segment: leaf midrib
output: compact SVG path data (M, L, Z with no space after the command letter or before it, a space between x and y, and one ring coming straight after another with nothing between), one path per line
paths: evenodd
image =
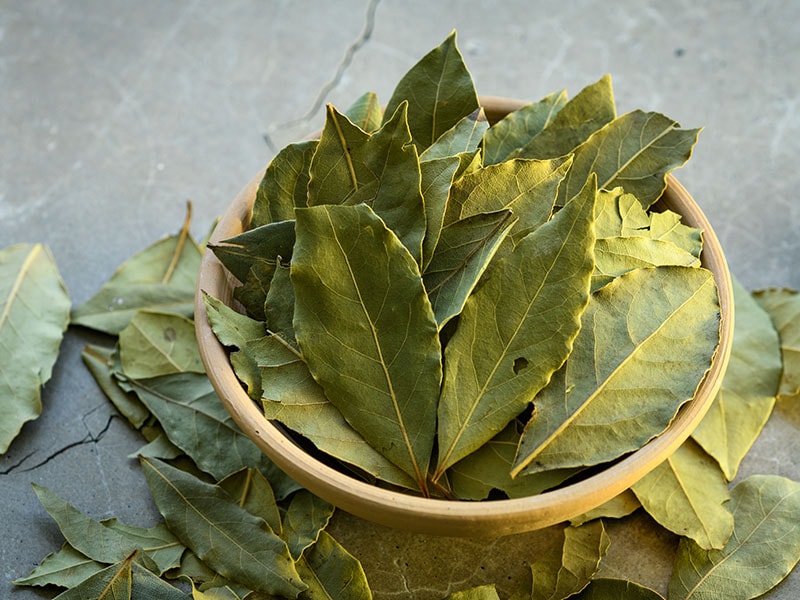
M34 261L43 248L39 244L33 246L23 262L21 267L10 290L5 302L3 311L0 315L0 332L8 321L11 310L11 307L19 296L19 291L25 278L32 267Z

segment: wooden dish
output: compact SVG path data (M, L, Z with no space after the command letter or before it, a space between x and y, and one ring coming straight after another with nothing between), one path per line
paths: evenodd
M241 428L277 466L307 489L341 509L357 516L386 526L429 534L459 537L495 537L539 529L565 521L597 507L628 488L673 453L688 437L704 416L718 391L729 360L733 333L733 295L729 270L720 243L707 219L686 189L673 176L668 176L668 186L658 206L680 213L684 223L703 231L704 247L701 259L704 266L713 272L719 291L721 322L719 345L711 365L694 398L684 404L667 430L641 448L608 467L580 481L538 495L523 498L474 502L423 498L378 488L331 468L305 452L264 416L259 406L248 397L232 368L225 348L219 343L208 322L202 291L231 305L236 281L209 250L201 262L195 306L195 323L200 352L209 377L223 404ZM235 236L246 229L256 192L264 171L251 180L230 205L213 233L212 243ZM491 123L525 103L521 101L482 96L481 102Z

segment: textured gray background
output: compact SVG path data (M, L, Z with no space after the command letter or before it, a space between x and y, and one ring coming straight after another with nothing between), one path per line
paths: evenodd
M480 94L536 99L565 87L572 95L607 72L612 74L619 113L638 107L664 112L687 127L705 126L691 163L676 174L702 206L722 241L733 273L750 289L779 285L800 288L800 203L796 200L800 182L800 3L788 1L592 1L550 2L350 0L335 2L247 0L224 1L0 0L0 248L18 242L44 242L52 248L75 305L88 299L124 260L156 239L180 229L187 199L194 203L194 232L201 236L239 190L282 145L320 127L324 102L344 107L364 91L373 90L386 102L399 76L454 28ZM66 337L53 378L44 391L44 416L28 425L0 462L0 596L20 600L54 595L29 589L12 590L9 579L26 575L44 555L61 547L60 533L32 495L31 480L49 487L95 519L115 516L132 525L151 525L157 518L137 463L126 457L142 443L113 412L82 364L78 353L91 336L76 330ZM434 539L391 532L341 515L333 525L344 543L363 560L377 597L437 598L468 585L496 581L509 591L523 579L526 567L552 531L485 542ZM604 567L607 574L630 577L662 589L671 567L662 557L676 542L641 518L612 527L612 549ZM798 419L780 406L740 473L778 473L800 481ZM788 599L800 597L800 575L795 573L769 596Z

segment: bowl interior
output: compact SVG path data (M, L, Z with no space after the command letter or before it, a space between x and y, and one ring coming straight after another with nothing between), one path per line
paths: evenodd
M206 251L201 264L195 308L195 321L200 352L209 377L222 402L240 427L277 466L306 488L339 508L355 515L387 526L430 534L463 537L499 536L542 528L567 520L596 507L627 489L676 450L699 424L717 393L729 359L733 330L733 295L729 270L720 244L708 220L683 186L670 174L667 189L659 202L660 207L679 213L686 224L703 230L704 248L701 258L703 265L713 273L719 290L721 320L719 345L711 365L694 398L683 405L666 431L635 452L591 476L566 486L526 498L473 502L426 499L379 488L346 475L324 464L301 449L278 428L265 418L258 405L247 396L232 368L225 348L219 343L208 322L202 292L206 292L231 306L236 281L210 251ZM246 229L258 185L263 175L263 171L251 180L230 205L214 232L211 241L216 242L235 236ZM515 100L482 96L481 101L491 123L524 103Z

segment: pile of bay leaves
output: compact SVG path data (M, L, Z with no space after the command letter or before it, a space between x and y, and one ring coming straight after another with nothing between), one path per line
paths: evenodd
M604 77L568 100L564 91L518 109L491 126L482 113L473 82L452 35L402 77L384 111L371 93L343 113L329 105L320 139L289 144L269 164L255 198L249 230L212 246L218 258L242 284L235 293L247 314L243 315L207 297L209 319L221 343L233 347L231 363L250 396L263 404L264 413L346 465L343 469L421 495L476 500L495 490L511 495L530 495L552 487L590 467L610 462L636 449L666 429L681 405L694 396L718 346L720 315L715 278L700 263L702 232L681 223L680 214L650 210L666 188L666 174L689 159L700 130L684 130L660 113L636 111L617 117L610 78ZM489 490L474 487L488 470L499 479ZM511 450L506 466L496 464L498 443Z
M327 532L334 509L284 476L234 424L211 387L200 359L192 319L196 276L205 244L192 239L188 218L178 233L150 245L121 266L91 300L71 311L71 324L109 334L114 345L89 344L83 360L115 408L147 442L136 454L164 523L145 529L114 520L94 521L41 485L33 486L39 499L67 541L17 585L61 587L60 599L254 600L274 598L365 599L373 596L362 564ZM525 281L535 259L513 263L515 254L533 238L542 253L555 246L585 278L585 287L571 285L543 310L554 322L564 303L585 303L572 336L572 350L534 398L563 398L588 388L578 364L606 351L628 352L617 328L600 334L607 316L635 314L636 297L662 285L689 285L698 264L634 267L614 255L639 256L638 252L609 252L606 258L598 248L672 244L697 258L698 233L681 227L676 217L646 211L637 193L585 177L568 197L558 194L579 157L537 159L557 172L541 178L555 196L541 223L529 222L506 202L487 211L481 199L501 196L493 176L461 198L458 182L528 152L501 128L482 132L483 145L423 161L414 137L395 148L386 165L412 155L420 166L440 159L447 199L439 216L443 224L436 243L400 225L398 235L370 198L387 184L358 180L357 203L312 206L261 219L292 242L266 260L251 259L238 299L253 311L250 317L229 312L223 304L207 300L221 337L235 338L231 359L250 395L268 407L290 406L285 395L265 395L282 369L259 358L287 356L286 371L296 374L306 354L307 327L338 325L323 314L298 327L314 310L300 289L313 277L336 280L343 262L362 278L364 263L386 269L369 284L379 288L399 263L406 276L399 288L405 295L420 276L423 290L400 307L393 302L394 287L364 299L364 310L379 303L376 336L402 318L407 325L385 358L388 369L422 329L445 346L444 387L477 385L469 372L462 382L448 379L448 348L463 335L478 345L469 355L476 377L492 355L483 317L490 319L496 336L506 335L507 318L518 314L504 303L488 309L478 294L496 294L503 280ZM529 577L520 585L471 579L460 586L479 585L447 596L450 600L664 598L658 592L603 570L611 543L605 524L641 511L680 538L667 591L669 598L754 598L778 584L800 559L800 484L775 475L753 475L728 487L777 402L796 406L800 396L800 294L783 288L751 293L735 285L736 322L731 363L713 407L689 440L657 469L615 500L552 531L549 549L529 557ZM7 378L22 373L21 360L38 365L37 379L0 392L5 449L20 429L5 424L32 418L40 411L39 389L49 376L68 317L69 301L52 256L38 244L0 250L0 372ZM511 497L559 483L586 465L564 465L550 483L520 486L544 460L519 461L520 433L516 414L485 444L460 460L467 429L453 438L451 458L436 461L428 481L374 452L378 472L330 448L346 445L342 425L325 416L332 440L327 446L306 431L307 439L351 466L351 472L384 480L386 485L480 500L499 490ZM267 172L284 174L261 191L313 189L313 156L326 137L291 146L278 155ZM328 126L371 140L380 134L374 100L370 96L345 119L330 109ZM665 358L670 346L703 346L680 332L714 316L684 316L670 343L649 357L649 371L682 371ZM517 376L536 366L541 355L511 344L507 365ZM575 130L557 118L570 104L552 95L541 102L551 106L543 131L561 122L565 137ZM319 385L301 369L301 378L276 380L294 392ZM667 274L657 286L635 278L636 290L619 289L639 272ZM406 316L427 301L434 325L423 326ZM581 228L594 252L563 242ZM491 154L489 139L497 134L515 149ZM635 340L643 323L625 320L626 335ZM483 129L479 116L462 109L468 120L460 125ZM453 65L454 39L437 49ZM439 598L432 589L406 592L406 597ZM295 151L309 173L283 161ZM338 239L343 249L330 259L329 238ZM449 199L460 197L457 214L448 218ZM412 253L404 241L421 239L420 254ZM475 248L466 259L459 249L465 239ZM375 132L364 137L352 128L355 122ZM310 230L319 232L320 250L307 238ZM524 198L526 175L519 173L519 197ZM663 304L645 300L648 312L658 312ZM441 177L429 174L428 197ZM466 293L450 280L472 281ZM581 94L602 92L606 79ZM589 323L597 339L582 339ZM348 174L360 163L343 159ZM574 224L566 235L560 227L570 218ZM523 111L520 121L536 125ZM346 143L355 156L356 141ZM438 295L428 293L440 281Z

